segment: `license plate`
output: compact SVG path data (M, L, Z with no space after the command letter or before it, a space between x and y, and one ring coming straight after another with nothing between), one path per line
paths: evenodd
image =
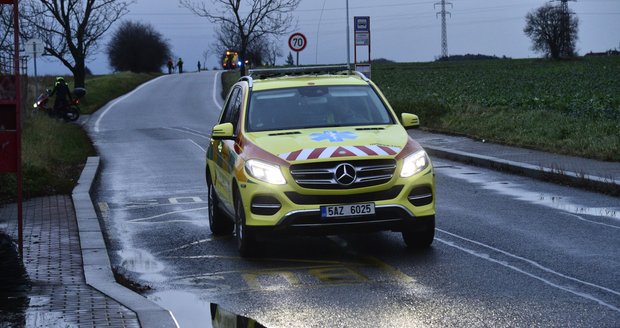
M371 214L375 214L375 203L366 203L364 204L353 204L339 205L321 206L321 217L331 217L354 216L367 215Z

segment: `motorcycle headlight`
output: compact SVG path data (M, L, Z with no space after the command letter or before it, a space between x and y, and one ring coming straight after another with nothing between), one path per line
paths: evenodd
M257 179L271 184L280 185L285 184L286 182L282 173L279 166L267 163L257 160L248 160L245 166L248 173L253 177Z
M424 150L421 150L405 158L404 161L400 176L404 178L410 177L422 171L427 168L430 164L430 160L428 156Z

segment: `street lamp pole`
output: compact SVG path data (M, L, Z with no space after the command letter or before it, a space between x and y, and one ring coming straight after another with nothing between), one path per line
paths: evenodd
M346 28L347 48L347 66L349 70L351 70L350 61L350 37L349 33L350 29L349 22L349 2L350 1L346 0Z

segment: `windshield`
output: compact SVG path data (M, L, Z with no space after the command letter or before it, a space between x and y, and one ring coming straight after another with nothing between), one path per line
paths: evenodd
M370 86L306 86L304 87L270 90L253 92L250 101L250 105L246 118L246 130L250 132L321 127L355 126L360 125L378 125L393 124L393 117L375 92Z

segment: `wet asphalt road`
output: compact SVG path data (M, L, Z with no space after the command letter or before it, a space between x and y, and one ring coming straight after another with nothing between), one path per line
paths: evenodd
M204 153L211 127L217 119L221 100L213 85L220 78L215 71L161 77L100 111L89 120L88 128L103 161L95 198L106 229L113 265L124 268L134 279L153 288L146 296L172 311L182 327L209 327L209 302L218 303L227 309L252 318L270 327L619 327L620 320L620 199L435 159L437 177L437 239L429 251L417 252L406 250L399 234L387 232L374 234L282 239L266 243L261 256L253 260L238 258L233 237L216 238L210 233L207 217L207 197L204 180Z

